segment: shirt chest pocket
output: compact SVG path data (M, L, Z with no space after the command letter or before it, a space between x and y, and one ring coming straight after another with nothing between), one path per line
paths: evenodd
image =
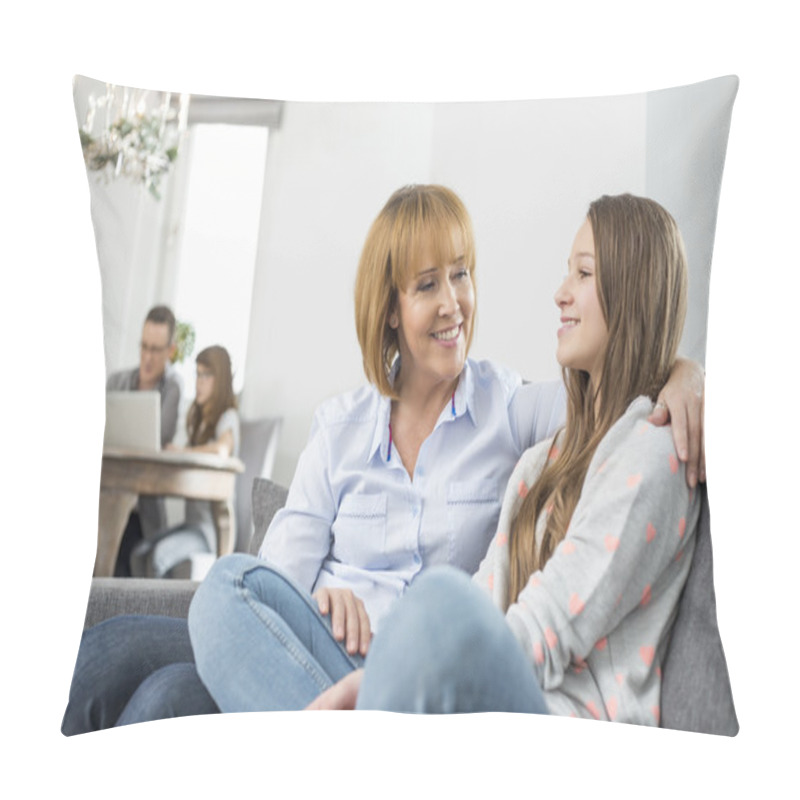
M343 497L332 527L333 540L331 552L336 560L349 565L362 568L380 568L386 563L387 513L387 496L381 493L377 494L354 494Z
M472 573L476 571L488 548L489 543L496 530L500 509L500 500L497 481L482 479L480 480L451 482L447 488L447 510L450 562Z

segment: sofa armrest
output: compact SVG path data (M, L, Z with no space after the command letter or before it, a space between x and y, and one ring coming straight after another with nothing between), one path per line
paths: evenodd
M199 583L195 581L140 578L119 578L108 577L92 579L88 605L84 626L88 628L110 617L125 614L149 614L178 617L186 617L191 599Z

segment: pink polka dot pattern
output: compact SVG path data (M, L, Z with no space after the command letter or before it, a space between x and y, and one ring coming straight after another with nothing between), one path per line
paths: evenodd
M518 486L518 491L519 497L523 499L527 496L529 489L526 483L522 479Z
M605 649L607 645L607 637L604 637L598 641L594 646L596 650L601 651Z
M630 488L634 488L641 482L642 478L641 474L633 474L628 477L627 482L627 486Z
M679 467L679 461L673 453L669 453L669 459L670 471L675 475L678 471Z
M656 535L656 529L652 523L648 522L646 530L646 540L648 543L652 542Z
M618 684L618 685L622 686L624 682L624 676L622 673L618 673L615 675L615 679Z
M553 649L557 645L558 641L558 637L552 629L548 627L545 630L545 640L547 644L548 648Z
M550 450L547 458L551 461L555 461L558 457L560 451L554 444Z
M533 650L534 660L536 664L540 664L544 663L544 653L542 643L536 640L533 644Z
M640 646L639 652L641 660L649 667L652 663L655 655L655 647L647 645Z
M487 580L487 584L490 591L493 591L494 585L494 574L492 573L491 572L488 576Z
M601 717L600 713L593 701L590 701L585 704L587 709L594 719L599 720Z
M641 602L641 606L646 606L650 601L652 596L651 591L651 585L647 584L644 589L642 593Z
M576 546L573 542L569 540L565 540L562 545L563 552L565 555L569 555L573 554L576 550Z
M581 613L584 609L584 603L577 594L573 593L569 600L569 610L571 615L576 616Z
M528 585L532 587L536 587L540 586L541 582L538 574L534 574L529 578Z
M679 536L681 539L684 537L686 529L686 521L684 517L681 517L679 521Z
M616 697L612 696L607 700L606 704L606 708L607 714L610 720L613 721L616 719L618 708L618 702Z
M505 533L498 533L497 538L497 545L502 547L508 543L508 535Z
M606 459L598 468L597 470L597 474L600 474L604 472L607 467L609 463L609 459Z
M651 708L651 712L657 724L661 723L660 722L660 710L659 706L655 705Z
M616 551L619 545L619 538L615 536L611 535L607 535L604 540L605 548L610 552Z

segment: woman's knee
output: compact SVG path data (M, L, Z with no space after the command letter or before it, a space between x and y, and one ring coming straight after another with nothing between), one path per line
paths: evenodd
M225 609L238 598L242 579L246 572L262 563L256 557L240 553L234 553L217 559L197 589L190 605L188 616L189 631L192 636L198 628L206 626L209 620L226 613Z
M226 613L221 609L243 602L267 605L271 606L289 593L294 594L299 592L290 579L268 563L254 556L239 553L235 553L217 560L197 590L191 604L189 614L190 632L197 623L198 618L208 613L218 615Z
M272 614L271 609L280 609L288 597L297 602L298 591L280 571L258 558L244 554L232 554L217 561L197 590L189 608L188 626L195 657L206 679L207 661L218 657L221 648L237 645L236 639L252 630L253 621Z

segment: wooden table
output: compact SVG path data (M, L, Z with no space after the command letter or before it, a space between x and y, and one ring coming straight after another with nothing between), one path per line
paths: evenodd
M115 564L126 523L140 495L173 496L210 501L217 536L218 556L232 552L235 541L235 521L233 502L236 475L244 471L244 464L237 458L225 458L213 454L165 450L157 453L147 453L118 449L106 449L103 453L100 486L98 544L93 576L113 576Z

